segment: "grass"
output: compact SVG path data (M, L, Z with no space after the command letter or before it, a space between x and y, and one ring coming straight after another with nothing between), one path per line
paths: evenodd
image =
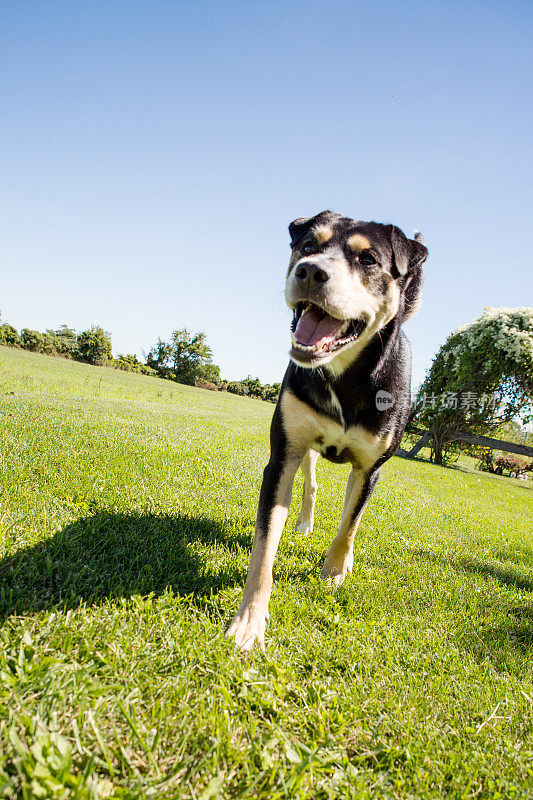
M529 485L394 458L387 464L358 534L353 575L333 594L318 577L324 555L338 523L347 469L320 462L316 530L307 536L291 532L298 510L295 499L276 564L267 652L240 656L222 634L238 604L247 566L262 468L267 458L272 405L0 347L0 457L3 471L0 500L0 796L8 798L273 798L533 798L533 493Z
M457 453L452 455L452 459L447 466L450 469L457 469L486 477L493 480L516 486L517 479L509 477L509 475L499 475L479 469L479 458L470 455L466 452L461 450ZM420 438L420 434L405 433L402 442L402 448L408 451L415 445ZM429 463L431 455L431 447L422 447L416 457L417 460L423 460ZM525 472L525 478L529 488L533 488L533 472ZM499 455L498 451L493 451L495 460Z

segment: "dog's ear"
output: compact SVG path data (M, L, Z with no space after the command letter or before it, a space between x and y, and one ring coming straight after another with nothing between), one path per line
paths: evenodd
M291 239L291 247L293 247L302 236L305 232L309 226L309 223L311 219L310 217L302 217L295 220L289 224L288 228Z
M393 276L396 278L415 272L422 267L428 255L428 251L426 247L422 236L419 231L415 232L414 239L408 239L402 231L396 226L390 225L391 234L390 232L392 251L392 266Z
M327 219L332 216L332 212L328 210L319 213L311 217L302 217L295 220L289 224L288 228L291 239L290 245L293 249L303 236L310 228L314 224Z
M413 239L408 239L399 228L391 225L392 267L394 277L400 279L403 284L404 307L403 312L403 321L412 318L419 310L421 303L424 274L423 266L428 255L428 251L420 231L415 232Z

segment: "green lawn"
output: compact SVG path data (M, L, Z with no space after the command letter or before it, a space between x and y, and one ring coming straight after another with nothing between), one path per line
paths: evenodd
M320 566L339 520L347 469L320 462L316 528L311 536L292 533L298 510L296 497L277 559L266 654L239 655L222 634L238 605L246 571L262 469L267 458L271 405L111 370L0 348L0 454L2 470L0 505L0 796L8 798L306 798L533 798L533 492L529 484L394 458L388 463L358 533L353 574L335 594L319 580Z

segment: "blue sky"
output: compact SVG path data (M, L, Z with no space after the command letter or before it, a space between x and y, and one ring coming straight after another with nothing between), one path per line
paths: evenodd
M205 330L223 375L233 380L251 373L266 381L280 380L287 362L289 314L283 300L284 274L289 255L287 225L292 219L328 208L356 218L398 223L409 235L419 227L430 249L422 311L405 327L414 347L414 383L419 383L438 347L450 331L480 315L484 307L533 305L531 258L533 159L532 58L533 6L532 2L259 2L228 0L209 2L55 0L0 3L2 216L0 306L4 317L17 327L53 328L64 322L80 329L98 322L111 332L114 352L141 352L176 327Z

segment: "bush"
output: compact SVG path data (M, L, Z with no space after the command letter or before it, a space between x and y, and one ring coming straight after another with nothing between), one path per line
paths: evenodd
M203 380L198 380L195 384L196 387L213 391L218 391L219 387L215 384L209 381Z
M7 323L3 323L0 327L0 344L10 346L20 346L20 337L17 331L14 327Z
M211 363L207 363L198 368L198 376L196 382L196 386L201 382L214 384L216 389L220 388L222 381L220 373L220 369L218 365Z
M520 472L526 469L528 462L510 454L500 456L496 461L496 465L502 469L511 472Z
M242 381L232 381L227 383L225 388L228 392L242 396L248 396L264 400L268 402L276 403L281 384L277 383L271 385L267 384L262 385L258 378L253 378L249 376Z
M227 392L230 393L242 396L247 396L249 393L248 387L241 381L231 381L227 383L226 388Z
M262 390L262 395L264 400L268 402L275 403L277 402L278 397L281 386L280 383L275 383L271 385L267 384L263 385Z
M94 365L102 366L108 363L112 358L112 354L110 334L98 326L93 326L89 329L78 334L77 339L80 359Z
M35 330L25 328L21 330L21 346L25 349L35 352L43 352L45 340L45 338L43 334Z
M48 330L45 332L52 338L56 352L64 356L72 358L79 358L80 353L79 350L78 338L75 330L64 324L54 331Z
M117 369L146 375L157 376L157 371L138 360L135 354L120 354L117 359L112 360L112 366Z

